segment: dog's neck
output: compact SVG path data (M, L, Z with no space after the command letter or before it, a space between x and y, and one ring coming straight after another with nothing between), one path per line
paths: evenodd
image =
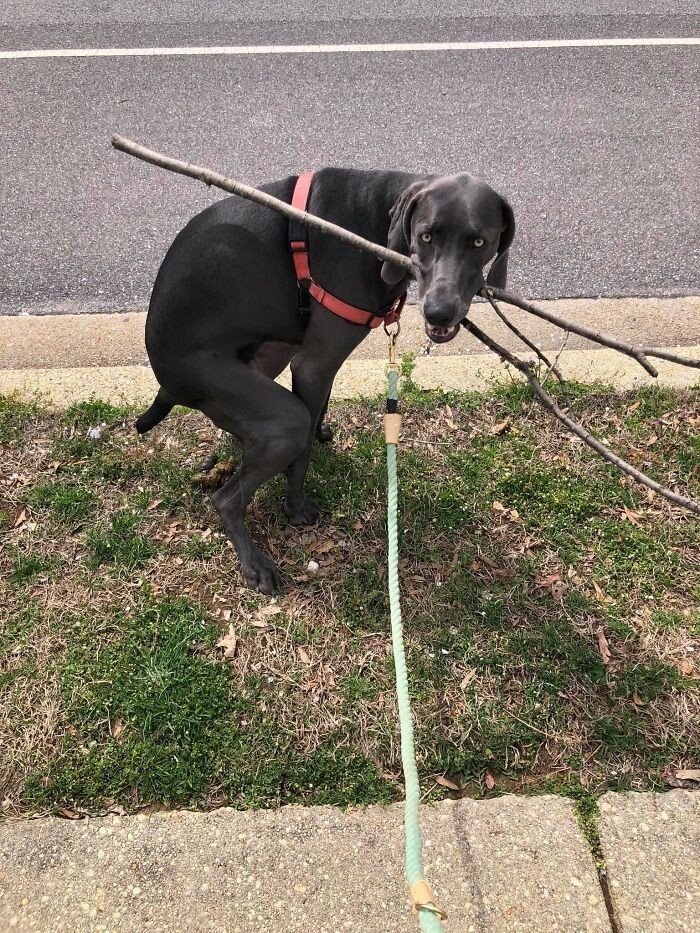
M319 171L314 178L310 207L311 211L375 243L386 245L392 207L404 189L422 176L398 172L368 171L327 168ZM381 279L381 262L329 236L310 231L310 250L312 275L325 288L344 300L368 310L379 310L394 301L406 288L406 280L390 286Z

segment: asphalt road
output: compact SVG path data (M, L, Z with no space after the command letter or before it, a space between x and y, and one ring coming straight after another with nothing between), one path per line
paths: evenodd
M464 169L480 174L511 199L519 224L510 284L532 297L700 294L700 175L699 48L660 47L365 54L0 60L0 313L124 309L144 306L160 260L176 231L219 194L111 151L108 140L115 131L254 183L326 163L447 173ZM135 3L88 4L9 0L0 14L1 49L374 42L700 35L697 3L594 3L528 3L511 16L512 3L495 0L484 18L481 3L419 0L403 4L306 2L235 4L180 2Z

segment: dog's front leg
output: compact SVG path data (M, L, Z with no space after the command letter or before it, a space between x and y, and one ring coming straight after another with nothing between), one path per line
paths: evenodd
M287 493L284 509L292 525L312 524L318 519L319 509L314 500L304 494L303 489L313 444L325 412L335 376L343 362L352 351L369 334L367 329L347 322L319 308L312 317L302 348L291 362L292 390L305 404L311 416L311 428L305 448L290 465L285 472L287 479Z
M311 429L304 449L285 471L287 482L287 490L284 509L291 525L313 524L317 521L319 514L319 507L313 499L305 495L303 489L314 440L317 434L327 403L337 369L329 371L326 366L312 360L295 358L291 364L293 393L304 401L311 415Z

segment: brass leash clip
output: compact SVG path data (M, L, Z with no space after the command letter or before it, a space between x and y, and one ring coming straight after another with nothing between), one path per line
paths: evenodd
M386 369L387 373L391 371L401 372L396 360L396 349L397 339L400 333L400 325L397 320L390 325L384 324L384 330L389 338L388 353L389 360ZM390 331L389 327L396 327Z

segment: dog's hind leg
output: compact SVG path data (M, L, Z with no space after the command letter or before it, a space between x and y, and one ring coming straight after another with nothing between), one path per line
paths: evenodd
M211 500L238 555L242 573L249 586L269 595L280 585L276 566L253 542L245 523L245 515L248 505L256 490L269 479L285 470L305 449L311 429L311 419L308 409L301 400L280 385L238 360L212 365L211 360L206 360L202 370L208 376L207 397L196 406L219 427L236 436L242 444L242 462L236 474L214 493Z

